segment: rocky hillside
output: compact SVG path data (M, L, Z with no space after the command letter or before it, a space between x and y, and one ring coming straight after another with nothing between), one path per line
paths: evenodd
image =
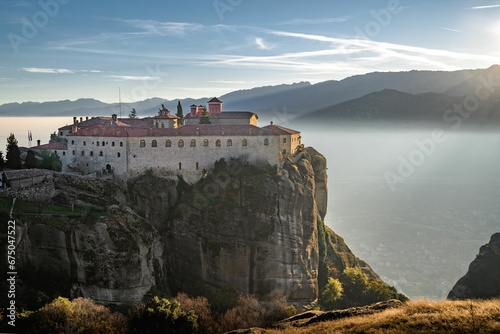
M448 296L449 299L483 299L496 298L500 297L500 233L494 233L488 244L481 247L479 253L470 265L467 273L457 282Z
M322 224L326 213L327 191L326 159L312 148L306 148L301 154L286 162L278 174L275 167L250 165L241 160L219 161L198 184L189 185L182 180L170 180L157 177L151 172L130 181L126 186L113 184L110 180L90 179L65 175L55 175L55 185L62 193L56 198L62 203L74 205L88 213L80 217L37 215L32 216L20 214L16 218L19 230L18 235L19 272L25 296L31 298L34 293L89 297L108 304L130 304L143 298L148 294L169 295L182 291L192 294L216 295L222 293L253 294L265 299L275 296L286 296L292 303L307 304L316 300L330 276L338 276L345 268L359 267L373 280L380 280L368 265L355 257L341 238ZM43 285L48 281L56 283ZM104 210L100 215L96 210Z

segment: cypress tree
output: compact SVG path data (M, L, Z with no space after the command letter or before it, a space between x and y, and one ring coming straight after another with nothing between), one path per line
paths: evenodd
M7 160L6 164L7 168L14 169L21 169L22 167L22 163L20 155L20 151L18 146L18 142L13 133L11 133L7 140L7 144L6 155Z
M182 106L180 102L181 101L178 101L177 110L176 116L180 119L178 121L180 126L184 124L184 116Z

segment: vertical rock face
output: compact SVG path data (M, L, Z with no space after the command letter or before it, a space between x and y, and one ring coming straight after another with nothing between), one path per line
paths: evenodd
M270 172L235 161L219 164L211 175L181 195L180 202L168 224L165 241L165 257L168 270L170 288L175 291L192 291L194 287L215 288L230 287L242 293L264 296L285 295L292 301L310 301L316 299L318 292L318 265L319 261L318 224L326 211L326 168L321 165L314 167L312 163L314 159L326 163L324 158L312 149L308 149L294 162L286 161L282 176L275 176L275 172ZM321 203L316 202L317 194L321 195Z
M470 264L468 272L457 282L449 294L447 299L454 299L495 298L500 297L500 233L496 233L492 235L489 243L481 247L479 253L474 261Z
M19 261L23 275L28 280L34 276L49 276L56 280L66 282L68 291L59 291L74 297L81 296L89 297L101 302L123 304L129 304L142 299L152 287L164 284L165 280L162 263L162 255L163 249L159 235L154 228L126 207L110 206L106 215L97 221L76 222L64 221L58 226L51 226L54 222L31 223L19 224L20 241L18 247Z

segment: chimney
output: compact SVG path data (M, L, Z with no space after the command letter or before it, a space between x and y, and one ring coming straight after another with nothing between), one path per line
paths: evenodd
M76 124L77 122L77 117L73 117L73 124Z
M193 117L196 115L197 107L197 106L193 104L190 108L191 108L190 112Z
M40 146L41 142L40 140L37 140L37 146Z
M87 115L86 120L87 122L89 118L89 117Z
M83 117L80 117L80 122L83 122Z
M271 127L274 123L272 120L270 123Z
M115 124L117 120L117 114L112 114L112 123Z
M199 136L199 128L196 128L196 135Z

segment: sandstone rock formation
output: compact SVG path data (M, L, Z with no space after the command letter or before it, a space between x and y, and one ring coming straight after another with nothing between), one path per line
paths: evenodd
M126 185L118 185L109 180L93 179L56 174L55 184L62 192L59 201L92 211L107 208L107 212L97 219L91 213L78 219L66 217L20 217L19 222L19 255L20 277L26 285L35 285L39 282L50 280L59 284L58 288L61 295L86 296L105 303L128 304L141 299L147 294L175 294L181 291L191 294L207 294L228 291L244 294L253 294L265 299L284 295L292 302L307 304L315 301L330 276L339 275L346 267L360 267L373 279L379 279L369 266L355 257L341 238L322 223L327 209L327 186L326 159L312 148L307 148L292 159L287 159L279 171L273 166L248 165L244 160L218 161L202 180L192 185L186 183L180 178L176 180L161 178L149 173L130 180Z
M470 265L468 271L455 285L449 294L447 299L474 299L479 298L483 299L496 298L500 297L500 233L496 233L491 236L489 243L481 247L479 253Z

